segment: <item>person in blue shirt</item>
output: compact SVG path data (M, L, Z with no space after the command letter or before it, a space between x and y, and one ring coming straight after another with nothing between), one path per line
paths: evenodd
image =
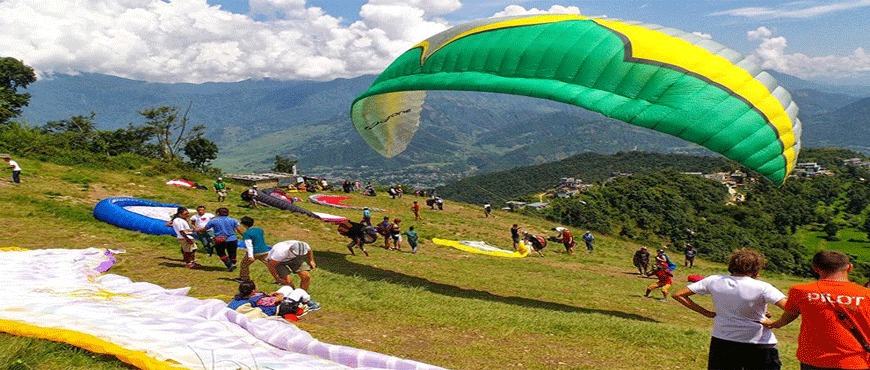
M363 217L360 223L365 225L372 226L371 219L371 212L369 208L368 207L364 207L362 212L363 216Z
M238 282L250 280L250 267L254 262L258 260L267 265L266 258L271 248L265 241L264 232L261 228L253 227L255 220L250 217L246 216L241 218L240 222L245 229L242 238L246 251L246 255L243 259L240 268L239 278L235 279Z
M196 232L203 232L209 229L214 229L215 251L230 272L235 271L238 245L237 246L238 239L235 233L243 234L244 230L242 230L238 221L229 217L229 210L225 207L221 207L216 210L217 216L211 219L204 227L195 229Z

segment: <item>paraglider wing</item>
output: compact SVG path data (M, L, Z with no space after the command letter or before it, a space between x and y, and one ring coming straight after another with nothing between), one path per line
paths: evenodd
M660 26L607 19L592 19L577 15L538 15L481 20L451 28L422 42L398 57L351 106L351 117L355 127L372 148L389 158L404 151L418 127L427 90L462 90L515 94L558 101L582 107L631 124L666 133L703 146L753 169L777 184L782 184L793 168L800 146L801 124L797 117L798 110L790 95L774 78L738 53L711 40L689 33Z

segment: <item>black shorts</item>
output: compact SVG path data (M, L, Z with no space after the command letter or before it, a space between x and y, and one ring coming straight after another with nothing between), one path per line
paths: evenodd
M775 344L759 344L735 342L712 337L711 339L708 361L708 370L746 369L761 370L780 370L782 365L779 356L778 350Z

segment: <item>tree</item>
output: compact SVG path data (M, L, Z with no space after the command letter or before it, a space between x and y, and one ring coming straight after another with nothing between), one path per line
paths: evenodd
M826 236L829 241L835 241L840 240L837 238L837 234L840 230L840 226L833 220L829 220L823 227L823 231L825 232Z
M272 168L273 171L287 173L293 173L293 167L299 162L296 160L294 160L289 157L284 157L276 154L275 158L275 162Z
M21 108L29 104L30 93L17 93L18 88L25 88L30 84L36 81L36 76L33 69L17 59L9 57L0 57L0 124L3 124L16 117L21 114Z
M204 169L208 164L208 163L217 158L217 154L219 150L218 146L213 142L203 137L198 137L188 141L183 148L184 153L189 157L191 161L197 168Z
M159 106L159 107L146 109L138 112L148 120L144 124L156 138L159 149L160 156L164 161L169 162L178 160L179 151L185 146L188 141L201 137L206 126L198 125L188 129L189 120L188 115L191 105L179 120L177 107Z
M92 112L87 116L74 116L64 120L48 122L42 129L43 132L57 135L63 138L62 142L68 147L74 149L87 150L91 150L94 140L98 135L95 122L96 113Z

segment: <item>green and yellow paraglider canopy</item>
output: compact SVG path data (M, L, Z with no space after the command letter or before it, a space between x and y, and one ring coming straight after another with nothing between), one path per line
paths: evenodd
M451 28L420 43L398 57L352 105L351 115L355 127L374 150L388 157L401 153L407 146L418 127L426 90L463 90L516 94L558 101L582 107L628 123L673 135L715 151L756 171L777 184L782 184L793 168L800 148L801 124L797 117L798 109L790 95L774 78L738 53L706 38L662 26L605 19L592 19L577 15L540 15L481 20Z

